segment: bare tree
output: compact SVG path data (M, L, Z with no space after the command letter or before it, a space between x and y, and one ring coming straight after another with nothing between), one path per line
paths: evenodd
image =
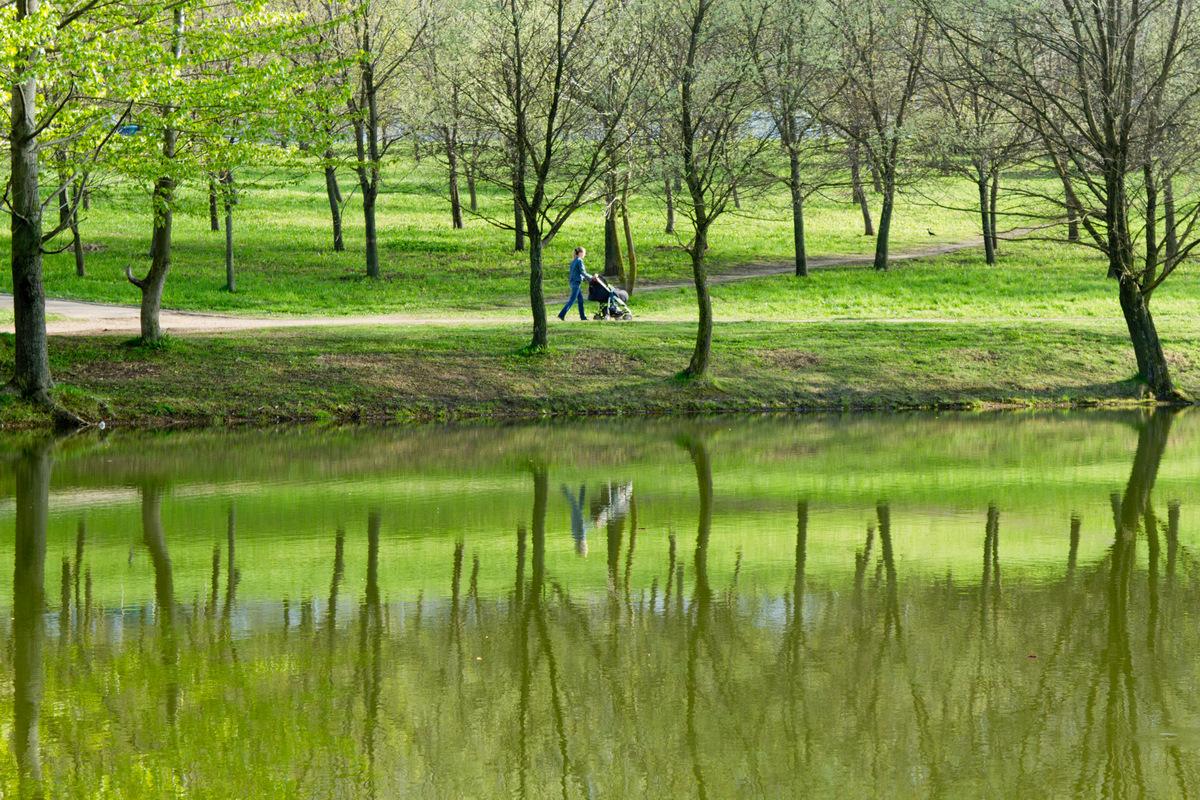
M834 78L829 83L827 102L818 109L823 120L849 139L856 155L864 155L877 175L878 191L883 194L878 226L874 264L877 270L887 269L890 230L897 187L900 182L903 150L910 134L908 125L924 75L923 66L931 26L928 12L910 0L829 0L828 23L833 32L838 62Z
M938 37L933 38L927 60L928 79L925 95L929 111L917 137L937 168L973 181L978 191L978 206L986 264L995 264L998 247L997 210L1000 177L1003 170L1029 158L1030 131L994 88L994 81L981 78L981 74L994 70L994 59L986 52L977 52L969 47L954 48Z
M1050 222L1077 215L1084 232L1083 242L1106 256L1108 276L1117 282L1118 295L1140 374L1157 400L1176 403L1188 400L1174 385L1150 309L1152 295L1200 242L1200 200L1192 184L1185 193L1176 191L1181 181L1195 178L1194 164L1200 156L1200 25L1191 0L1042 0L1018 6L989 7L990 27L982 30L962 23L968 9L928 7L947 39L960 53L983 52L1004 69L997 74L977 67L975 74L1008 100L1018 104L1060 168L1064 192L1043 192L1041 199L1057 210L1046 216ZM1159 205L1159 186L1171 186L1171 204ZM1165 236L1157 235L1166 222Z
M607 172L612 153L618 152L630 130L621 124L644 74L650 48L639 34L641 10L639 2L609 2L605 0L509 0L478 9L476 27L482 32L469 92L469 112L480 128L497 132L500 142L480 156L479 177L513 193L516 216L514 220L484 217L494 225L518 230L518 249L523 235L528 237L530 300L533 321L532 350L544 350L548 339L543 283L543 249L578 208L597 199L597 184ZM607 115L595 115L592 94L600 86L617 86Z
M376 217L376 206L381 184L382 164L390 149L403 135L395 127L397 110L395 100L396 85L404 76L403 68L409 64L427 23L428 11L423 0L353 0L351 27L354 50L357 54L356 85L349 103L357 157L356 170L363 204L366 272L369 278L378 278L380 274Z
M736 36L739 19L730 0L667 0L663 6L660 37L664 76L673 87L671 136L688 192L680 208L691 223L692 237L685 245L691 259L698 306L698 326L694 350L683 376L694 379L705 375L710 359L713 321L706 262L710 226L728 210L738 185L745 185L758 169L760 158L770 140L763 136L754 136L750 130L751 116L761 103L755 88L753 64Z
M793 227L795 274L803 277L808 275L807 254L804 229L804 203L807 197L828 183L827 139L817 124L825 105L833 99L819 91L828 74L827 53L829 33L826 27L827 18L818 13L818 5L810 0L748 0L743 10L747 52L753 60L757 89L770 113L780 145L788 160L788 173L783 182L789 189Z

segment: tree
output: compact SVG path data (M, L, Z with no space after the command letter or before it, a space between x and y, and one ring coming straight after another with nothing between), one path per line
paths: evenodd
M116 126L111 126L112 105L85 102L84 98L102 97L122 72L112 59L107 57L108 37L139 24L151 2L135 9L89 0L76 5L42 7L39 0L19 0L4 10L12 16L0 33L3 43L0 59L5 81L11 88L11 104L6 135L10 152L10 173L5 205L11 221L11 269L14 304L15 350L14 375L0 391L17 395L53 411L58 424L81 424L79 418L62 410L49 395L53 382L49 366L42 264L45 245L75 220L75 207L66 207L56 228L44 231L39 156L43 136L66 144L101 130L97 144L87 152L94 155L108 140ZM72 197L76 206L87 196L82 189ZM40 99L53 101L39 106ZM59 186L50 195L59 195Z
M828 64L824 63L830 34L824 27L826 19L818 13L818 5L810 0L752 0L744 6L744 31L746 48L753 61L756 87L771 115L775 134L788 161L788 173L784 181L790 191L795 269L796 276L807 276L808 271L804 224L804 202L807 196L821 188L828 182L829 167L825 159L825 136L815 123L832 97L820 92L821 84L828 76Z
M736 38L737 21L732 3L727 0L669 0L664 4L659 38L664 79L671 85L672 125L666 131L673 141L671 149L678 154L687 195L679 206L691 224L692 238L684 245L691 259L698 306L698 325L694 349L683 377L700 378L706 373L710 357L713 322L706 261L710 228L729 208L735 190L755 173L769 138L752 136L748 125L761 100L753 87L754 67Z
M393 102L396 85L404 75L402 68L407 65L418 44L427 21L422 0L353 0L351 23L354 50L357 54L356 85L349 103L357 160L355 168L362 197L365 234L365 260L367 277L380 277L376 220L376 206L380 188L383 161L394 143L401 137L392 124L398 112L397 104Z
M297 138L311 151L319 155L330 213L333 250L342 253L345 249L343 234L343 209L345 201L338 181L339 145L348 128L347 111L351 82L350 70L355 64L356 56L348 40L348 21L338 0L290 0L290 9L308 22L304 30L287 51L293 70L305 72L313 77L308 83L297 87L296 97L307 109L307 124L297 127Z
M481 32L469 93L469 113L480 128L495 132L502 144L488 149L479 162L479 177L512 193L518 214L513 223L493 217L484 218L501 228L513 228L527 236L533 327L530 349L543 350L548 342L543 282L543 249L579 207L596 200L596 184L607 172L612 153L617 152L630 130L621 124L630 108L651 52L642 23L642 3L602 0L507 0L503 3L476 6L473 27ZM619 86L608 105L609 113L596 117L591 95L598 86Z
M1200 83L1200 32L1190 0L1107 0L1102 4L1076 0L1041 1L1019 6L987 6L992 25L982 29L961 24L967 9L938 10L936 20L947 40L961 52L983 52L1004 69L997 73L975 67L975 75L1008 100L1019 105L1053 157L1062 159L1063 195L1047 191L1041 198L1054 209L1051 220L1076 215L1086 235L1081 242L1105 255L1108 277L1114 280L1140 375L1156 399L1177 404L1188 400L1174 385L1150 308L1152 295L1200 242L1200 203L1190 191L1179 204L1173 191L1169 212L1158 205L1159 186L1178 180L1200 156ZM1169 219L1165 236L1160 240L1158 227ZM1169 243L1173 255L1164 258Z
M878 190L883 196L878 225L874 265L879 271L887 268L890 229L897 187L900 180L904 146L910 135L909 119L924 77L923 67L930 26L929 12L907 0L829 0L828 24L835 33L836 71L819 110L824 121L847 138L856 152L865 155L877 176Z
M1020 119L1009 110L1002 97L993 87L994 80L982 80L979 74L992 69L990 55L967 47L955 49L936 36L931 44L927 65L929 76L926 93L929 109L919 135L923 147L938 167L971 180L978 189L978 205L986 264L995 264L998 244L997 203L1001 171L1029 157L1029 132Z
M293 103L292 80L296 77L288 68L281 51L299 30L295 17L265 12L263 6L240 6L231 14L207 5L208 0L174 3L168 18L142 30L148 40L165 42L166 50L151 72L152 79L136 120L142 129L132 142L122 163L130 175L154 181L151 196L153 221L149 271L139 278L126 266L126 278L141 291L141 342L152 343L161 339L159 320L163 291L172 261L173 225L177 188L188 178L206 179L215 172L225 177L222 190L231 202L232 175L227 175L239 153L256 146L254 138L239 136L239 131L253 130L253 123ZM227 271L232 271L232 232L227 230Z
M470 59L472 47L465 19L450 5L432 13L425 30L424 40L415 59L421 81L420 91L415 92L408 113L414 131L428 131L441 145L446 170L451 227L461 230L465 225L460 179L465 169L470 189L470 211L476 211L474 164L478 147L471 141L462 93L472 66Z

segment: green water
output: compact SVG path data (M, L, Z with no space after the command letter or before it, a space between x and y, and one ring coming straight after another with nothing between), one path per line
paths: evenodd
M0 797L213 798L708 797L1185 797L1200 791L1200 414L1099 413L808 418L452 429L115 434L48 442L27 437L0 439L0 561L0 677Z

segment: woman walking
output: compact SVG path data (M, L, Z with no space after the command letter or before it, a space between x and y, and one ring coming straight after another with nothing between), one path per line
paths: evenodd
M573 304L577 303L581 321L587 321L584 303L585 299L582 287L584 281L590 281L592 277L586 270L584 263L586 252L585 247L579 246L574 249L574 258L570 264L569 271L569 277L570 295L557 317L561 320L565 320L565 316Z

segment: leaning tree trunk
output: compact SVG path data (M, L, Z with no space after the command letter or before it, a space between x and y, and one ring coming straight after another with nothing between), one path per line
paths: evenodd
M707 224L701 213L696 221L696 233L691 252L693 274L698 306L698 324L695 345L689 364L683 375L692 378L698 378L706 373L710 358L713 323L711 300L707 279L705 256L707 248Z
M236 279L234 263L233 212L233 207L236 201L234 178L232 170L227 170L222 174L221 181L223 190L222 194L225 225L225 254L226 290L232 293L236 291Z
M530 289L530 299L533 322L531 349L535 351L544 350L548 344L547 320L543 281L543 242L536 214L530 212L525 219L525 229L528 233L529 245Z
M789 185L791 196L795 266L795 276L804 277L808 276L808 270L804 224L804 215L803 204L804 200L799 157L795 143L789 147Z
M621 204L621 214L628 261L628 267L625 273L625 290L632 294L635 288L637 273L637 259L634 241L632 233L630 216L628 207L629 185L629 180L627 175L622 189Z
M11 169L9 193L10 197L11 265L15 334L14 373L8 387L23 397L49 403L48 391L53 386L48 361L42 264L42 207L39 194L38 169L37 78L34 70L16 69L25 79L11 87L10 146ZM17 22L38 15L39 0L17 0ZM27 64L37 57L35 51L20 50L15 61L18 66Z
M859 206L862 216L865 236L874 236L875 232L869 204L861 178L861 171L859 153L857 144L852 143L848 150L848 156L851 178L852 195L853 199Z
M152 197L154 224L151 245L151 267L146 276L140 279L134 276L130 268L126 266L126 275L129 281L141 290L142 296L140 315L142 343L153 343L162 338L159 320L163 288L170 267L175 179L165 174L156 181ZM182 7L177 6L173 12L172 55L177 62L182 56L184 28L184 13ZM168 125L164 128L162 150L165 163L171 164L176 154L177 132L173 126ZM164 114L169 114L172 109L167 108Z
M979 196L979 204L981 219L982 237L985 253L985 260L988 265L994 265L996 260L992 237L990 208L989 201L989 180L986 172L981 169L977 169L977 184Z
M1134 351L1140 377L1145 381L1154 397L1161 402L1176 403L1188 402L1186 396L1175 387L1169 373L1169 369L1150 309L1138 283L1131 275L1125 273L1119 280L1119 298Z
M324 171L327 195L331 216L334 251L341 252L345 250L342 228L342 197L337 179L336 168L332 162L334 155L332 148L325 150L324 157L326 162Z
M874 259L874 268L881 271L888 269L889 249L889 236L894 207L895 187L894 179L890 173L884 176L883 199Z

